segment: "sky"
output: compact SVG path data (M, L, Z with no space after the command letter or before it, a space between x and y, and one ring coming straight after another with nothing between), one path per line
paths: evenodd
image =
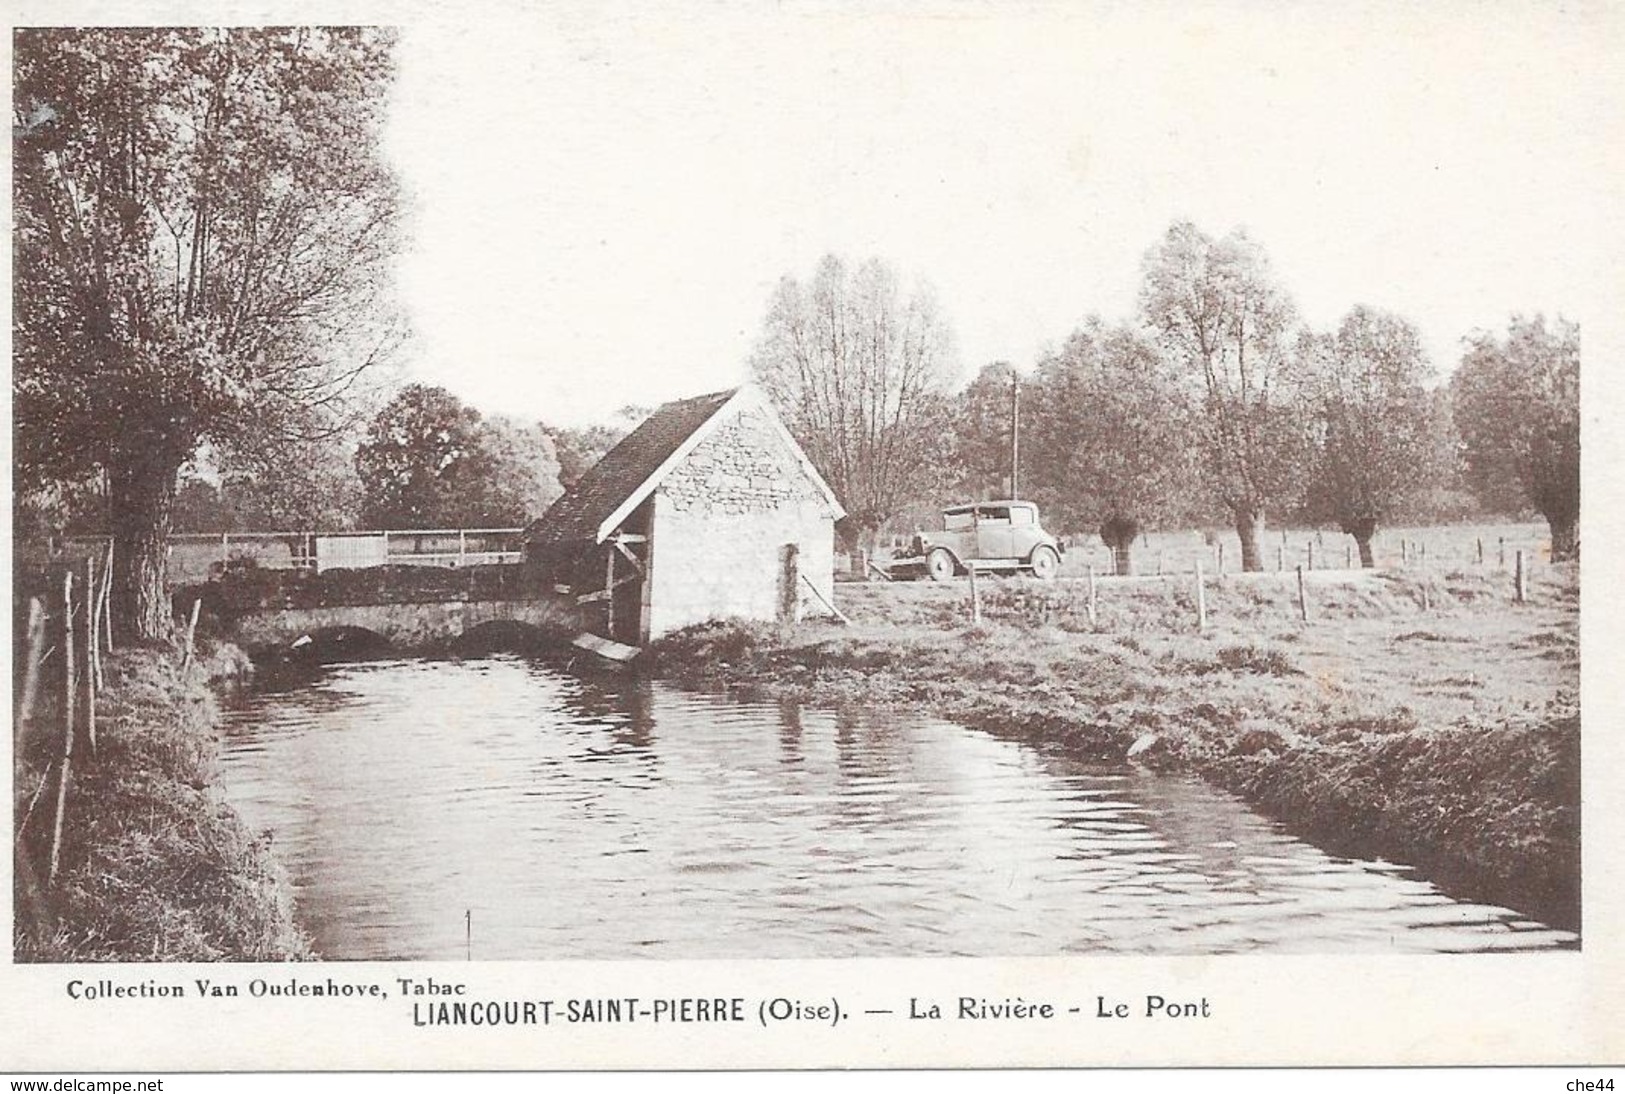
M775 282L786 274L808 279L822 254L885 259L907 282L928 282L955 333L962 382L995 359L1026 369L1088 316L1132 317L1143 255L1177 217L1215 236L1243 226L1264 248L1307 323L1329 329L1356 303L1391 309L1418 324L1437 370L1454 368L1467 332L1504 327L1512 312L1559 312L1579 321L1599 299L1599 226L1620 209L1613 136L1621 134L1620 13L1595 5L1037 4L753 4L541 6L404 26L387 147L411 196L411 245L399 273L414 332L404 377L445 386L481 410L570 425L741 382Z

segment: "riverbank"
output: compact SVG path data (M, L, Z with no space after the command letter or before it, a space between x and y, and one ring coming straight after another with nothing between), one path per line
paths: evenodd
M1208 627L1195 631L1194 584L1187 578L1102 580L1091 626L1086 582L984 579L981 623L969 623L965 583L857 584L839 587L838 602L853 626L714 624L669 636L650 651L654 672L701 687L792 697L823 705L901 706L928 711L996 733L1111 761L1193 773L1234 792L1333 853L1409 863L1459 896L1512 907L1556 926L1578 929L1580 912L1578 577L1573 567L1546 567L1535 572L1531 603L1512 604L1509 577L1493 571L1310 574L1310 621L1300 619L1292 574L1230 575L1207 588Z
M308 957L308 946L293 923L291 888L265 841L252 835L225 799L217 777L219 711L211 683L243 670L247 660L227 646L210 652L184 670L169 651L119 650L105 660L106 688L98 695L98 748L93 756L85 743L75 749L57 881L47 882L59 742L44 735L18 748L14 814L22 828L16 854L14 954L18 962L284 960Z

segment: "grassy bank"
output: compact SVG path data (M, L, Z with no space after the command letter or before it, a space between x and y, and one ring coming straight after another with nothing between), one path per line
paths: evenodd
M1089 623L1086 582L984 581L981 623L968 622L966 583L842 585L838 598L853 627L809 623L790 628L719 623L673 635L652 650L656 672L705 685L792 696L820 704L898 705L937 713L995 732L1118 762L1196 773L1239 794L1331 851L1412 863L1462 896L1508 905L1560 926L1579 926L1579 832L1578 587L1574 569L1545 567L1535 573L1532 604L1511 604L1509 577L1493 570L1309 575L1310 621L1300 619L1293 574L1233 575L1207 586L1208 628L1197 633L1190 578L1103 580L1098 587L1095 623Z
M216 777L219 716L209 677L231 672L240 662L227 651L218 651L182 672L174 654L149 650L120 650L105 663L107 686L98 699L99 746L92 756L85 742L75 747L58 877L53 885L47 879L60 740L56 731L19 744L15 784L15 815L22 831L15 851L15 955L19 962L282 960L306 956L308 947L293 924L291 890L264 843L251 835L224 798Z

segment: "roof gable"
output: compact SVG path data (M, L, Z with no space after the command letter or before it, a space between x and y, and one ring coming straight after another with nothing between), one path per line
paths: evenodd
M538 546L585 540L602 543L659 485L662 479L709 435L731 405L760 404L768 409L768 419L797 456L802 469L828 502L836 519L845 514L837 499L757 389L749 385L663 404L585 473L579 481L530 526L528 539Z

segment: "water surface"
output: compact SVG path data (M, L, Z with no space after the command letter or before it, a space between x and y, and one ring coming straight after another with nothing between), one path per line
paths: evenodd
M1201 781L1088 764L934 718L745 702L620 678L582 678L544 662L503 655L463 660L393 660L333 666L300 688L251 694L230 714L223 772L230 797L253 829L267 829L296 883L299 920L327 959L775 958L928 955L1211 954L1256 951L1342 953L1531 949L1573 945L1575 938L1502 909L1453 900L1400 866L1328 856Z

